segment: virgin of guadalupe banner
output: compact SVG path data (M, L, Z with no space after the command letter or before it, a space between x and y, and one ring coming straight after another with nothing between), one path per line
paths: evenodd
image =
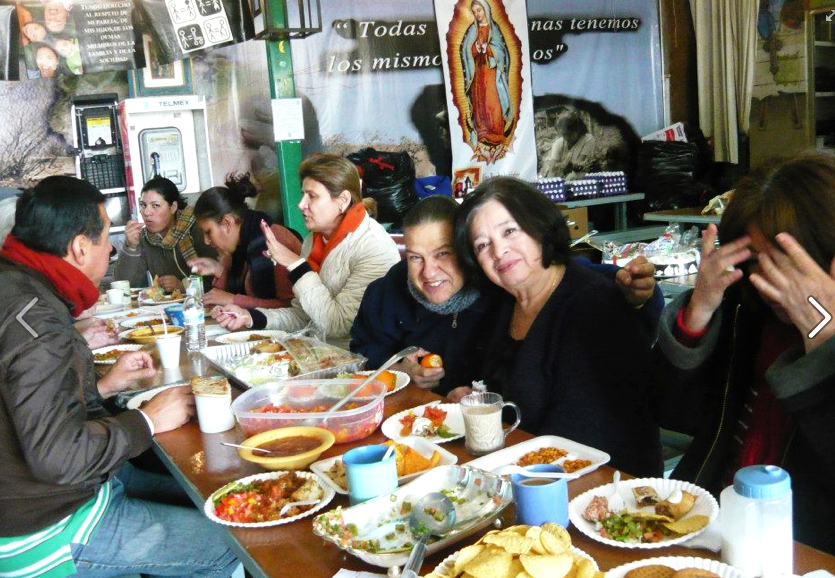
M447 100L453 161L453 189L461 194L487 177L499 175L512 175L532 181L536 176L536 146L534 133L526 3L522 0L434 0Z

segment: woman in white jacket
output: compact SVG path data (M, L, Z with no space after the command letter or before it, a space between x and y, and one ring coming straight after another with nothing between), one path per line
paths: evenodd
M223 327L234 330L244 327L291 331L303 328L311 321L325 333L329 342L347 348L350 337L349 332L359 307L364 292L369 283L385 274L400 258L395 244L380 224L367 215L361 198L359 173L351 162L337 155L317 153L304 160L298 169L302 183L302 198L299 204L307 229L312 232L303 243L300 256L277 241L269 227L262 223L269 253L274 262L287 268L295 296L289 309L245 309L232 305L214 311L213 315Z

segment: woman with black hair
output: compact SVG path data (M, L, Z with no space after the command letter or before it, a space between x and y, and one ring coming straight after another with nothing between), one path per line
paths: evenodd
M289 306L294 295L286 267L273 265L270 259L263 254L267 247L265 237L260 227L262 221L268 225L278 241L295 252L300 252L301 242L293 232L283 226L272 223L272 219L265 214L248 208L244 199L256 196L258 192L248 174L228 174L224 187L213 187L204 192L197 201L194 210L198 225L203 234L206 244L217 249L220 255L219 260L207 258L197 258L189 261L189 265L202 275L214 275L213 289L204 295L204 304L225 306L232 304L245 308L280 308Z
M189 276L191 272L187 262L198 257L216 257L216 251L204 244L202 234L197 227L192 209L187 207L187 202L180 194L175 184L167 178L155 177L146 182L142 189L139 205L143 223L131 220L125 225L125 242L119 254L114 273L116 280L129 280L133 287L143 287L147 285L148 273L158 278L159 285L168 292L183 288L182 279Z
M570 259L569 230L557 206L529 184L516 178L498 177L483 182L462 204L455 225L456 251L469 279L491 282L504 290L493 312L494 330L487 343L483 376L487 387L520 406L523 429L537 435L556 434L609 452L613 467L641 476L657 476L663 472L658 428L651 417L647 390L650 376L650 337L637 312L626 302L616 284Z

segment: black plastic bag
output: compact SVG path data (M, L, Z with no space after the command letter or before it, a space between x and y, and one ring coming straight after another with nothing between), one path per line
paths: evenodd
M370 197L377 201L378 209L378 220L382 223L392 223L394 228L400 228L404 216L419 199L414 188L415 168L412 158L406 151L398 152L377 151L373 148L366 148L351 154L346 157L360 169L363 187L362 191L363 197Z
M646 141L641 143L638 154L638 161L636 179L636 187L645 193L645 202L646 208L653 211L657 210L696 206L700 203L700 195L704 186L695 181L699 160L699 150L695 143L686 142Z

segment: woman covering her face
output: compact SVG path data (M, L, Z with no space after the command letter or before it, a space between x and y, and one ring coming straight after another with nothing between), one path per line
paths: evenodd
M129 220L125 227L125 242L119 254L114 273L116 280L129 280L134 288L147 286L147 274L158 277L159 284L168 292L183 288L182 280L192 273L187 261L200 257L216 258L216 251L203 243L203 235L196 223L193 212L172 181L162 177L156 177L145 183L141 192L139 206L143 222Z
M367 284L385 274L400 258L396 246L386 231L367 214L361 198L359 175L355 166L346 159L337 155L318 153L306 159L298 168L302 186L302 198L298 206L304 218L305 227L312 233L305 240L299 254L278 241L266 223L260 224L267 241L269 257L279 266L287 267L295 296L291 307L281 309L263 308L244 309L235 305L229 305L212 313L222 326L232 330L244 327L278 329L289 331L301 329L312 321L334 344L347 348L350 330Z
M628 305L614 283L570 259L568 227L555 205L527 182L507 177L499 177L484 182L463 203L456 222L456 252L469 277L491 282L506 291L494 314L495 330L488 342L484 378L487 388L520 405L523 429L537 435L556 434L609 452L613 466L637 475L660 475L662 467L658 429L650 413L647 396L650 368L650 339L635 310Z
M189 261L189 266L201 274L214 276L213 288L204 295L204 304L225 306L233 304L244 308L267 307L288 307L293 297L292 286L288 278L286 267L274 265L263 253L266 249L266 238L261 228L261 222L266 223L278 241L294 252L299 252L302 243L289 229L273 223L271 218L264 213L250 209L246 206L245 199L256 196L258 192L249 178L249 174L237 175L228 175L225 187L213 187L202 193L195 206L194 213L207 245L216 248L220 255L220 259L200 258Z
M754 464L781 465L792 477L795 539L835 554L835 533L820 531L835 517L835 504L830 481L835 472L835 442L830 432L835 415L835 323L829 323L815 331L824 316L809 302L810 297L831 313L835 308L835 156L807 154L758 167L738 183L717 230L721 246L716 247L717 229L713 224L704 232L701 264L694 289L677 297L664 311L660 326L655 399L663 426L695 436L672 476L698 484L716 494L730 484L737 469Z

